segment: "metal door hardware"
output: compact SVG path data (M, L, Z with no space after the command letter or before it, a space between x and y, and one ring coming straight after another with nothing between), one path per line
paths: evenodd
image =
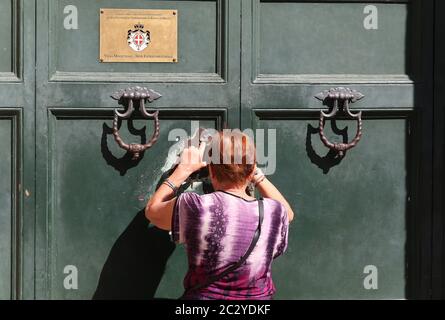
M326 113L322 110L320 111L319 128L319 133L321 140L325 146L337 152L340 157L344 156L346 151L356 146L362 136L362 117L361 119L362 112L352 113L349 108L349 104L364 98L364 95L358 91L342 87L337 87L321 92L314 97L326 103L332 102L332 112ZM357 121L357 132L355 137L350 143L333 143L329 141L325 135L324 128L325 120L334 118L339 110L341 110L349 116Z
M153 146L159 138L160 128L159 118L158 117L159 111L157 110L152 113L147 112L145 105L146 100L150 103L160 98L161 95L153 90L137 86L121 90L111 95L112 98L118 101L123 105L127 105L127 110L122 113L116 109L114 110L113 131L113 135L115 140L120 147L133 155L132 159L135 160L139 159L141 153ZM134 107L135 101L141 115L144 119L154 119L154 131L152 136L148 142L144 144L134 143L126 144L119 135L118 125L119 119L129 119L132 115L134 111Z

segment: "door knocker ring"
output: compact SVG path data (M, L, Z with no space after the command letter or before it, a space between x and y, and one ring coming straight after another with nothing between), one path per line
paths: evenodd
M346 151L355 147L360 140L362 136L363 123L362 122L362 110L356 113L352 113L349 108L349 104L364 98L364 95L357 91L347 88L340 87L336 88L331 88L330 90L326 90L316 95L315 98L324 101L328 100L333 101L333 106L330 113L326 113L322 110L320 111L319 126L319 135L321 140L326 147L337 152L340 157L344 156ZM350 118L357 120L357 131L353 140L348 143L333 143L329 141L324 132L325 119L333 119L341 108Z
M127 151L132 154L132 160L138 160L143 152L153 146L157 142L160 133L159 110L157 110L151 113L147 112L145 105L146 100L150 103L160 98L161 95L153 90L137 86L118 91L111 96L111 97L124 105L127 104L127 109L123 114L116 109L114 110L113 127L113 135L115 140L119 147ZM149 141L145 144L135 143L130 143L128 144L124 142L119 133L118 122L119 124L119 119L129 119L134 111L134 100L139 101L138 105L141 116L145 119L154 119L154 131Z

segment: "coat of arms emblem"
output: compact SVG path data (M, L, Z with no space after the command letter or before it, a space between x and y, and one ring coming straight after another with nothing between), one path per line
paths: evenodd
M143 50L147 48L149 43L150 43L150 33L148 30L144 32L144 25L139 23L134 25L135 30L128 30L128 32L127 41L130 48L137 52L143 51Z

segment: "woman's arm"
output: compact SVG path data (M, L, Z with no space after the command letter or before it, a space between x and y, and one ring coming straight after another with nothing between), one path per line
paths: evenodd
M292 221L294 217L294 213L292 209L287 201L277 188L265 177L264 177L256 186L262 197L266 198L270 198L278 201L282 204L283 204L287 212L289 222L291 222Z
M152 196L147 203L145 210L145 217L153 224L159 228L165 230L171 230L171 222L174 208L176 201L176 197L172 188L162 183L161 185ZM202 144L199 149L193 146L185 149L182 152L179 164L175 170L168 179L172 183L178 188L192 173L206 166L206 163L202 161L205 144Z
M147 203L145 210L145 215L148 220L154 225L161 229L166 230L171 230L171 221L176 200L176 197L172 188L162 183L161 185L149 200ZM172 183L177 187L178 187L187 179L189 175L183 170L178 166L176 169L168 179Z

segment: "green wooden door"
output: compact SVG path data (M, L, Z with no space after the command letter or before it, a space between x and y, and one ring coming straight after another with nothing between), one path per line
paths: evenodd
M288 252L272 266L279 299L324 298L400 298L429 296L431 261L428 233L430 226L430 193L424 192L430 182L432 104L431 97L432 8L432 1L271 1L249 0L175 1L0 0L0 204L0 298L75 299L105 298L177 298L182 292L182 280L186 270L184 248L172 245L167 233L149 226L143 215L145 202L160 180L169 150L174 143L169 135L173 129L183 128L190 133L190 120L199 120L201 126L220 128L224 126L275 130L275 138L266 139L270 156L276 158L276 171L269 177L283 192L294 207L297 217L290 227ZM178 63L99 63L99 8L178 9ZM160 110L161 132L158 142L137 162L114 143L111 127L114 109L119 105L109 97L115 91L138 85L150 87L164 96L148 106ZM324 147L318 137L318 111L327 107L313 97L322 91L340 85L364 93L364 99L352 105L352 110L363 110L363 138L341 161ZM126 142L146 141L154 128L151 122L137 118L129 122L123 120L120 131ZM332 124L327 121L326 132L330 140L353 139L356 127L353 121L340 119ZM378 289L367 289L365 268L371 266L378 272Z

